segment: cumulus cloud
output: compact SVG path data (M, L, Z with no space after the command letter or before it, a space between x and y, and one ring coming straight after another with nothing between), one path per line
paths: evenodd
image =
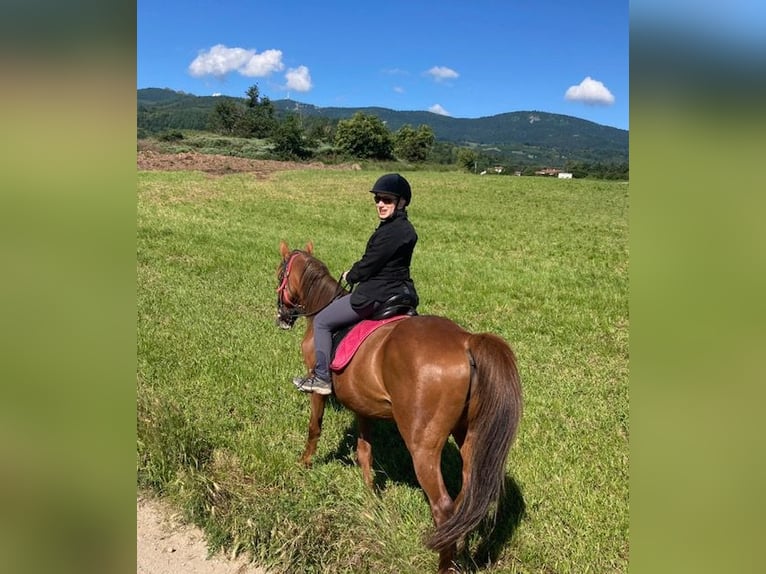
M282 61L282 51L271 49L256 55L254 51L252 56L242 68L237 71L243 75L249 77L262 77L267 76L273 72L280 71L284 68Z
M590 105L612 105L615 99L611 92L602 82L595 80L588 76L578 85L572 86L568 88L565 94L565 99L573 101L578 101Z
M435 66L425 72L426 75L430 75L436 82L445 80L458 78L459 74L455 71L449 68L441 66Z
M201 51L188 67L189 73L195 77L212 76L221 78L232 72L236 72L246 77L263 77L283 69L282 52L278 50L267 50L261 53L243 48L230 48L222 44L218 44L206 51Z
M434 105L430 107L428 111L432 112L433 113L441 115L447 116L451 115L439 104L434 104Z
M285 76L287 83L286 88L300 92L306 92L312 89L313 86L309 70L306 66L300 66L297 68L289 69Z

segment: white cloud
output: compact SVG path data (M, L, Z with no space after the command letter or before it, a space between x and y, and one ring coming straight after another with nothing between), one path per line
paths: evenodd
M573 101L578 101L590 105L612 105L615 100L614 96L602 82L595 80L588 76L578 85L569 87L565 94L565 99Z
M212 76L223 77L232 72L236 72L244 76L253 77L262 77L283 69L282 52L278 50L268 50L259 54L254 50L249 50L242 48L230 48L222 44L218 44L206 51L201 51L188 68L189 73L195 77Z
M300 92L306 92L312 89L313 86L309 70L306 66L300 66L297 68L289 69L285 76L287 83L287 88Z
M267 50L257 55L254 50L252 56L245 65L237 71L243 75L249 77L263 77L267 76L273 72L280 71L285 68L282 62L282 52L278 50Z
M394 92L401 94L405 93L405 89L403 87L399 86L395 86L393 89Z
M430 75L436 82L441 81L449 79L454 79L460 76L456 71L449 68L441 66L435 66L425 72L426 75Z
M432 112L433 113L441 115L447 116L451 115L439 104L434 104L434 105L430 107L428 111Z

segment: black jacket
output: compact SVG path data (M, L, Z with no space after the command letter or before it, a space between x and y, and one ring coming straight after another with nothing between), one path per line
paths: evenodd
M410 265L413 253L418 237L405 211L396 211L392 217L381 222L368 241L365 252L360 260L353 265L347 274L346 279L350 284L357 284L351 296L351 305L357 312L378 303L382 303L392 296L399 294L410 294L417 304L418 299L414 284L410 276Z

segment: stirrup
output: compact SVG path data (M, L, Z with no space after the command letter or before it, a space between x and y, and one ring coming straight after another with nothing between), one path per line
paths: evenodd
M312 392L322 395L328 395L332 393L332 386L330 382L322 380L313 374L307 377L296 377L293 379L293 383L299 391L307 393Z

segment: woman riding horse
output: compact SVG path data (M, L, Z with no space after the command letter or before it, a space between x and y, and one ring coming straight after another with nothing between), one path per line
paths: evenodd
M412 307L417 306L418 299L414 284L410 276L410 264L418 237L405 209L411 200L411 188L407 180L399 174L393 173L384 175L377 180L370 191L373 195L380 223L368 241L364 255L341 277L349 283L357 285L354 291L337 299L316 315L313 323L315 359L313 372L304 377L294 377L293 382L300 391L328 395L333 391L329 369L333 332L371 316L383 302L396 295L408 295L412 300Z
M438 553L438 573L454 572L458 543L482 521L492 507L498 509L506 478L506 460L522 415L521 383L514 353L505 340L491 333L471 333L446 317L418 315L384 324L366 337L348 363L333 374L333 392L338 402L355 413L358 424L356 454L366 485L373 488L371 421L375 419L393 420L411 455L416 476L428 499L435 527L425 543ZM304 361L310 370L314 361L314 321L343 289L330 273L326 265L313 256L313 244L309 242L304 250L291 250L283 240L280 244L281 261L277 270L277 324L284 329L291 329L299 317L306 317L306 330L301 346ZM461 490L454 499L447 490L442 474L441 460L442 452L450 435L454 438L462 463ZM310 466L319 441L327 396L314 391L311 395L311 412L307 439L301 461Z

